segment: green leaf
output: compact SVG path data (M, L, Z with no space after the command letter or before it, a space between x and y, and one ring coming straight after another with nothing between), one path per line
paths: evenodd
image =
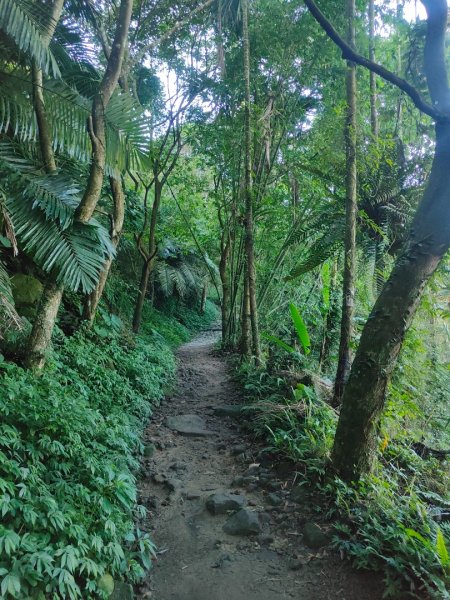
M442 531L438 526L437 532L436 545L436 551L439 557L442 566L445 567L450 564L450 559L448 550L445 541Z
M18 576L11 573L5 576L1 584L1 591L2 597L6 597L7 592L13 596L13 597L17 597L21 589L21 584Z
M263 333L263 337L268 340L273 342L283 349L290 353L294 353L295 352L295 348L294 348L279 338L273 335Z
M289 306L291 315L297 334L299 340L301 344L306 355L310 353L311 348L311 344L309 335L305 324L296 306L292 302Z

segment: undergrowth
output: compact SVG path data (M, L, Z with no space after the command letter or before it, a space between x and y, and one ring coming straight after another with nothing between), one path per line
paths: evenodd
M210 306L206 315L198 317L192 309L180 308L182 322L147 307L142 335L132 336L126 332L119 317L103 309L92 331L82 330L68 338L59 330L54 340L54 351L43 374L37 376L0 356L1 395L0 400L0 598L71 600L109 597L113 579L134 582L140 579L151 565L155 547L148 536L134 525L145 516L145 508L137 503L136 480L142 446L140 439L145 424L173 378L175 364L172 347L188 339L190 333L206 325L214 315L214 308Z
M395 598L404 597L441 600L450 599L450 491L448 462L431 458L422 458L413 449L410 429L401 436L398 432L398 417L401 409L410 427L414 414L413 403L402 394L402 408L399 404L399 386L392 389L390 406L380 436L378 468L373 474L362 479L357 487L351 487L335 477L329 468L329 461L337 420L336 411L325 401L318 397L312 386L298 385L295 390L288 390L284 381L249 363L243 363L239 370L239 377L247 396L247 402L256 416L251 419L250 425L258 435L266 439L267 449L291 459L297 468L324 499L335 528L334 545L359 568L383 571L385 578L385 597ZM396 414L395 439L389 417Z

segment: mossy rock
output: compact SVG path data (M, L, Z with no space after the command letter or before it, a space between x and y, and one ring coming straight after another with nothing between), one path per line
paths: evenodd
M33 276L20 273L13 276L11 280L11 283L14 300L17 307L29 307L35 305L39 300L42 292L43 286L41 282Z
M99 590L109 595L110 596L113 594L115 587L114 579L113 578L109 573L105 573L99 580L98 582L98 586Z

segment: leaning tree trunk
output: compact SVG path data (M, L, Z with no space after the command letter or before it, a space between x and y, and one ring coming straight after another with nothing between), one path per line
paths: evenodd
M92 159L87 186L81 201L75 213L75 219L81 223L85 223L90 220L100 197L103 182L106 159L106 153L105 110L117 85L121 70L127 40L132 8L133 0L122 0L114 40L103 78L98 92L94 99L92 111L88 126L92 145ZM45 365L45 361L63 292L62 286L56 285L54 281L49 281L43 293L28 343L28 348L26 364L29 368L41 369Z
M110 177L110 184L113 201L113 210L111 228L111 240L114 247L118 247L123 226L125 214L125 197L122 182L120 178L117 179ZM102 273L95 289L86 297L84 307L83 318L92 324L95 317L98 305L102 296L110 270L114 259L110 256L105 263Z
M356 65L348 61L346 77L347 115L345 129L346 161L346 218L343 293L341 328L338 364L336 375L333 401L333 405L337 406L341 403L344 387L350 371L352 358L351 343L353 332L353 322L355 297L356 245L357 191L356 140L356 129L357 125L356 112ZM347 0L346 9L348 24L348 43L353 48L355 43L355 0Z
M250 351L250 346L244 338L248 330L251 329L251 349L255 357L259 360L260 354L260 348L256 291L256 269L254 253L253 193L252 184L251 149L251 113L250 106L251 102L250 91L250 50L248 20L249 9L247 0L242 1L243 53L245 88L245 111L244 115L245 141L245 179L244 183L245 205L245 251L246 259L244 276L246 281L244 286L248 295L248 306L245 298L245 305L250 311L244 310L242 327L243 341L242 348L247 355ZM249 319L250 327L247 321Z
M370 470L375 459L379 424L385 403L387 387L406 333L417 310L427 282L435 271L450 245L450 95L445 58L445 40L447 20L447 0L422 0L428 12L427 36L424 53L425 71L433 105L441 115L436 124L436 150L428 183L422 200L414 219L406 245L380 295L363 330L360 343L345 391L332 454L333 465L340 476L348 481L356 480L364 473Z

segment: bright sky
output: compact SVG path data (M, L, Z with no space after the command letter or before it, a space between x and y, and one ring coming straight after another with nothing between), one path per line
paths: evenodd
M426 18L426 13L423 4L418 0L408 0L405 4L404 12L405 18L411 21L415 21L418 16L421 20Z

